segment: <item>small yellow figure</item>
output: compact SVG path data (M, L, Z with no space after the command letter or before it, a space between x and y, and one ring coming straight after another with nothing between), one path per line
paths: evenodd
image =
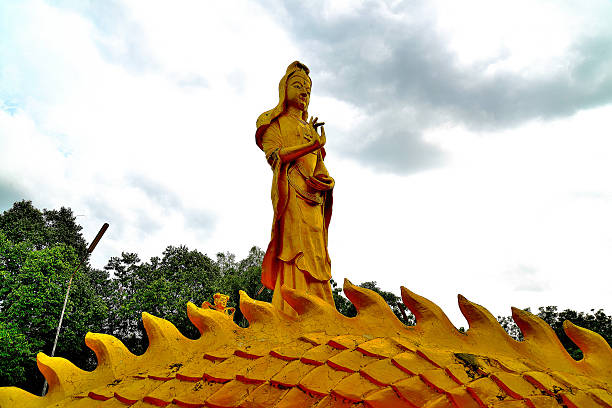
M214 305L213 305L206 301L202 304L202 308L207 308L207 307L212 309L226 314L229 318L233 320L233 318L235 311L235 307L227 307L227 303L229 299L229 296L221 293L216 293L213 297L214 301Z

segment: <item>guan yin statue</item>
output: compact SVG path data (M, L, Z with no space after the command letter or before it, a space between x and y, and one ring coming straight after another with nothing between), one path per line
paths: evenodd
M227 298L219 293L213 306L206 302L202 308L188 302L187 314L202 336L196 340L187 339L169 322L143 312L143 322L150 343L145 354L136 357L117 338L104 334L88 333L84 342L95 352L99 365L91 372L83 371L65 359L38 353L37 365L49 384L48 394L41 398L14 387L0 388L0 408L69 407L139 407L228 408L232 407L401 408L593 408L612 407L612 349L600 335L565 321L564 330L583 352L584 358L577 362L568 354L550 326L536 316L513 307L512 316L526 338L520 342L511 339L488 310L458 295L459 308L470 325L465 333L458 331L436 304L402 287L402 300L416 317L416 326L404 326L378 294L344 281L344 293L359 312L353 319L341 315L334 306L330 286L330 260L327 248L327 230L331 215L333 182L324 165L325 131L317 119L307 117L311 85L308 67L297 61L291 64L280 81L278 106L258 117L256 139L273 171L272 200L274 211L271 240L263 262L262 283L274 291L272 304L255 300L241 291L239 306L250 325L244 329L233 322L233 311L226 307Z
M295 316L295 312L281 296L281 286L302 290L334 305L330 283L331 275L331 266L327 245L327 231L331 217L333 180L329 175L323 162L325 155L324 147L326 139L324 128L317 118L307 118L311 87L308 68L297 61L289 66L279 85L279 101L276 107L262 114L257 120L256 143L263 151L273 171L272 196L274 215L271 240L264 258L262 268L262 283L274 292L272 304L278 309ZM321 134L317 134L317 126L321 126Z

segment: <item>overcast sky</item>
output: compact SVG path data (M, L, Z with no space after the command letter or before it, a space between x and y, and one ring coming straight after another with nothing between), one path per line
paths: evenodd
M509 315L511 307L556 305L577 310L612 309L612 4L609 0L573 1L493 1L489 0L343 1L58 1L0 1L0 211L25 198L39 208L71 207L90 241L105 221L111 225L91 261L98 268L123 251L138 253L143 260L161 254L166 246L182 244L210 255L229 250L242 259L251 246L267 247L272 219L270 196L271 172L254 139L256 117L277 104L277 85L288 64L297 59L310 66L313 83L310 112L326 122L327 166L336 183L329 241L333 277L340 282L346 277L357 283L375 279L383 289L398 293L400 284L438 303L458 326L466 326L457 306L457 292L488 308L494 315Z

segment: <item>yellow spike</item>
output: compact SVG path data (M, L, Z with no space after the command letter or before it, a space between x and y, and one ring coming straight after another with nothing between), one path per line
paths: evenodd
M183 341L188 339L182 335L178 329L170 322L162 318L159 318L146 312L142 312L142 319L149 341L149 347L154 346L157 344L164 345L169 342L176 341Z
M202 337L199 342L203 339L208 342L219 336L226 336L231 334L233 330L237 330L242 329L231 320L224 313L210 309L203 309L188 301L187 306L187 314L189 319L199 331Z
M240 298L240 309L242 313L251 325L259 323L268 325L272 325L280 323L280 316L272 304L250 298L245 291L239 290Z
M181 334L177 328L173 324L166 320L152 315L143 311L142 316L143 324L148 337L149 344L143 356L144 358L159 359L160 354L171 359L177 353L190 348L192 341ZM170 349L173 352L169 353Z
M541 318L527 311L512 307L512 317L513 319L521 330L526 340L538 343L544 346L561 346L561 345L553 329Z
M530 358L538 360L547 361L549 366L561 370L571 370L575 368L575 362L567 352L559 340L553 329L541 318L529 312L513 307L512 308L512 317L522 332L525 339L521 344L523 351L530 354Z
M387 314L390 308L383 298L375 292L371 290L353 285L349 280L345 278L343 288L344 292L347 297L354 305L358 312L366 312L370 311L374 313L383 313Z
M612 383L612 349L605 339L599 334L584 328L577 326L567 320L562 324L566 335L582 350L584 358L580 362L587 367L584 368L592 373L591 374L604 378L607 382Z
M188 301L187 306L187 313L188 317L191 322L198 330L203 337L207 330L210 330L208 325L206 321L201 317L200 311L203 309Z
M300 315L316 316L320 319L324 319L324 316L334 316L336 315L341 316L334 307L320 298L315 296L312 296L303 291L290 288L284 285L281 288L281 294L284 300Z
M458 302L460 310L468 322L470 329L482 329L499 331L500 330L504 333L506 333L495 318L486 308L470 301L462 295L458 293Z
M39 408L45 407L50 403L49 399L37 396L16 387L0 387L0 407Z
M439 346L445 348L451 348L459 352L463 352L467 351L466 344L467 336L459 332L440 308L434 303L427 299L412 292L401 285L401 293L403 302L412 312L416 318L416 326L407 328L407 335L411 337L413 341L424 342L435 342Z
M191 340L182 335L174 325L165 319L159 318L147 313L142 313L143 324L149 340L149 346L143 355L138 358L138 365L158 368L181 361L184 361L198 351L202 351L202 339L197 340ZM218 312L210 310L217 314Z
M477 347L480 349L492 350L494 352L504 352L513 354L516 349L517 342L509 336L496 319L486 308L470 301L459 293L458 298L459 308L468 322L469 326L467 333L468 337L476 342Z
M49 402L63 399L64 397L76 394L85 390L97 379L89 372L82 370L66 359L58 357L50 357L41 352L37 354L37 363L39 370L43 375L47 381L49 387L46 396Z
M374 325L381 326L381 322L384 321L385 329L397 328L405 328L404 324L398 319L384 299L377 293L371 290L354 285L347 279L345 279L343 287L345 295L353 304L357 310L360 323L365 324L365 319L375 317Z
M116 376L124 372L126 367L130 366L132 362L136 360L137 356L131 353L123 343L118 339L110 335L105 334L88 332L85 337L85 343L96 355L98 366L95 371L99 375L108 371L112 375Z
M417 321L417 327L421 327L426 324L434 323L436 327L444 330L447 335L451 333L458 333L458 331L445 314L436 304L427 299L412 292L403 286L401 286L401 293L403 302L411 311L414 314Z

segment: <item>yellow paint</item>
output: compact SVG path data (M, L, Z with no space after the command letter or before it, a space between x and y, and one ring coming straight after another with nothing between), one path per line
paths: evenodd
M119 340L107 335L88 333L86 343L96 354L99 364L93 372L82 371L64 359L38 355L38 365L50 385L48 396L38 397L13 387L0 388L0 407L72 407L141 406L158 406L245 407L301 407L344 406L381 408L400 407L517 407L562 406L591 407L607 406L612 400L612 350L599 334L565 323L565 331L584 352L584 359L576 362L568 356L549 326L535 315L513 309L513 315L526 337L522 343L509 337L486 309L459 296L460 308L471 327L464 334L456 330L438 306L402 287L403 301L417 317L417 325L409 328L399 322L383 299L375 293L344 281L345 293L359 311L355 318L344 317L325 301L301 291L282 287L282 297L298 314L297 319L278 311L272 304L251 299L241 291L240 308L251 325L241 329L222 311L188 305L188 316L202 334L198 340L187 340L171 323L145 313L142 318L151 344L142 357L131 354ZM221 297L218 306L224 306Z
M229 299L229 296L221 293L216 293L213 297L214 304L210 304L210 303L206 301L202 303L202 308L209 308L223 313L229 318L233 320L233 317L235 312L235 308L231 307L227 308L227 303Z
M274 213L271 237L262 265L262 281L265 286L274 290L273 303L278 309L292 316L298 316L281 295L281 286L302 290L334 305L330 283L331 275L331 262L327 247L328 229L331 217L333 181L324 164L326 135L322 125L320 135L316 129L319 125L316 118L308 119L311 82L308 68L296 60L287 69L279 84L279 101L276 107L260 115L257 121L256 143L264 152L273 172L271 195Z

